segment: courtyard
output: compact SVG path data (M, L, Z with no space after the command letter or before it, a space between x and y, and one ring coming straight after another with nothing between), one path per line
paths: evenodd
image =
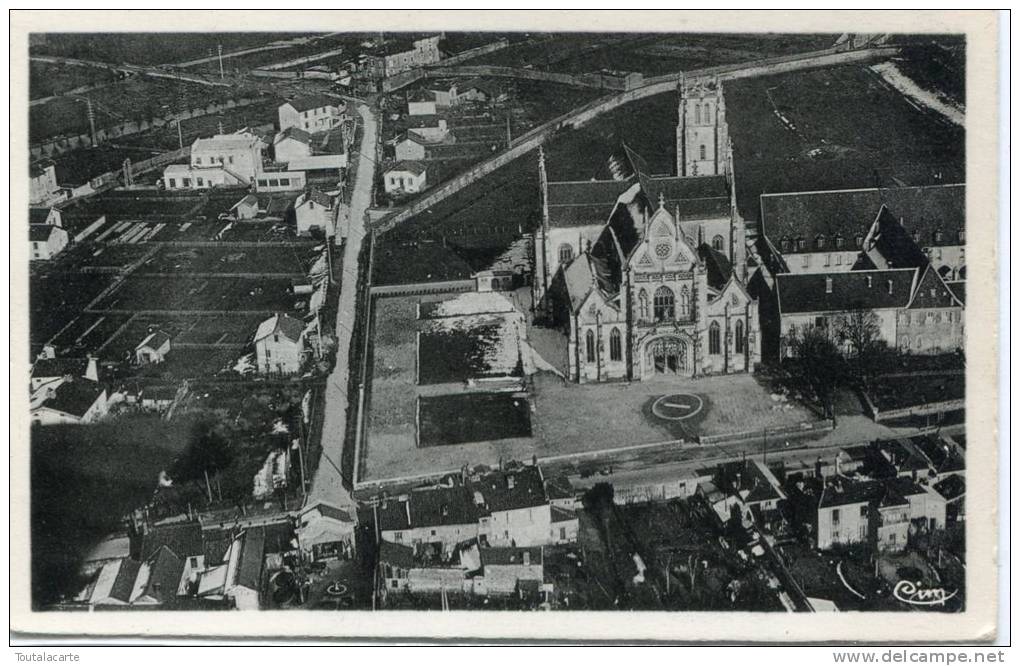
M470 297L509 300L499 294L468 294L380 297L374 303L366 415L366 433L360 447L358 482L375 483L425 477L480 464L495 464L500 460L544 460L651 445L680 443L698 448L697 438L745 434L753 430L799 428L817 420L805 407L776 399L751 375L708 376L690 380L668 375L644 382L577 385L562 378L556 343L565 347L565 337L547 329L532 329L519 341L505 339L518 334L516 326L457 327L456 345L444 345L421 334L436 322L436 312L453 313L439 321L505 321L520 313L493 313L492 302L481 308L491 312L464 316L466 310L450 303L463 303ZM499 349L494 366L483 363L486 354L475 347ZM449 369L440 376L423 370L437 365ZM519 352L522 361L516 368L509 360ZM460 339L466 335L479 337L470 345ZM498 329L503 342L488 337ZM466 418L475 425L465 430Z

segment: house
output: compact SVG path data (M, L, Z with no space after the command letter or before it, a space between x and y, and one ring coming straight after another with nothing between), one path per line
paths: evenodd
M527 581L540 587L544 581L543 549L539 547L518 548L514 547L497 547L493 548L481 548L479 552L483 570L485 590L487 594L505 596L521 593L522 582Z
M205 554L202 528L199 522L187 521L189 522L157 524L143 534L140 556L142 561L149 560L163 549L167 549L181 561L182 567L175 589L178 596L189 596L192 592L200 574L205 568Z
M83 557L80 571L81 575L90 577L94 575L106 565L130 556L131 548L131 538L125 534L115 534L107 537L92 547Z
M929 263L919 271L920 276L913 294L905 308L897 313L895 346L904 352L918 354L936 354L965 348L965 305L943 278L934 263Z
M401 160L386 170L383 175L385 192L389 194L399 193L412 194L420 192L426 187L427 173L425 164L417 161Z
M965 216L966 188L964 184L882 188L767 194L760 196L760 231L768 246L777 253L780 265L772 264L769 268L774 272L830 272L851 270L863 253L870 255L875 268L917 267L916 251L901 243L901 231L946 279L956 279L964 274Z
M265 543L265 530L261 528L249 528L236 537L231 544L226 559L223 593L224 597L233 603L234 608L238 610L258 610L260 606L260 597L264 567Z
M297 539L301 550L311 561L320 561L334 559L351 559L354 553L356 520L350 512L341 509L325 501L321 501L307 507L297 516Z
M766 337L778 342L778 352L781 357L788 357L793 354L792 342L806 330L814 327L834 329L853 312L862 310L874 313L879 338L892 345L896 345L897 315L910 304L915 289L917 268L826 273L789 273L776 275L774 291L771 301L763 310L763 327Z
M289 128L297 128L310 133L332 129L342 122L346 104L341 100L323 95L317 94L298 97L285 103L278 108L279 127L282 133Z
M33 394L43 387L49 385L55 388L54 383L66 379L85 378L94 382L99 382L99 372L98 359L93 356L82 358L61 357L47 356L40 355L32 365L30 380L30 389Z
M80 600L92 606L126 606L132 601L135 584L142 565L138 562L126 557L105 564L100 570L93 584L79 596Z
M259 212L259 202L257 197L252 194L248 194L231 207L230 212L233 216L235 220L242 220L253 219L257 217Z
M179 391L178 387L172 386L146 386L141 392L139 401L140 407L144 410L157 412L161 413L167 410L173 403Z
M487 514L476 501L471 491L463 485L431 487L413 490L406 496L395 500L386 498L375 504L374 517L381 540L408 546L416 552L431 548L438 560L449 560L458 544L479 538L479 521Z
M395 145L395 158L400 161L409 160L424 160L427 155L426 146L430 144L415 133L408 132L403 139L399 140Z
M459 104L465 102L487 102L497 100L500 96L498 91L495 87L481 79L476 78L464 82L455 88L454 97L454 104Z
M359 79L384 79L420 67L440 62L442 56L438 47L443 35L429 35L423 36L409 35L389 36L370 53L364 55L358 74Z
M30 165L30 175L29 204L33 206L48 206L56 202L67 198L67 189L58 186L55 171L55 166L51 163Z
M262 193L303 191L307 182L307 175L305 171L291 168L287 165L274 164L268 165L257 177L254 182L257 192Z
M459 102L458 95L458 86L455 80L431 80L426 82L423 90L429 93L437 108L445 108L453 106Z
M261 323L256 332L254 340L256 352L257 371L261 374L269 374L286 375L300 373L304 352L304 323L285 314L275 314Z
M963 474L953 474L946 477L934 485L934 490L946 501L946 518L947 524L964 521L966 516L965 505L966 482Z
M171 339L169 335L161 330L155 330L147 335L135 348L135 353L136 361L139 365L156 364L161 363L166 360L166 355L170 352L171 346Z
M545 487L539 467L534 465L520 465L512 463L468 481L479 512L479 536L490 546L518 546L525 547L549 543L553 534L551 508L545 493Z
M101 568L91 584L77 597L78 601L86 603L90 606L168 606L177 601L180 583L184 569L184 561L169 548L163 546L139 562L129 558L123 558L109 562Z
M244 131L232 134L220 134L207 138L196 139L192 144L189 165L171 164L164 169L163 178L164 187L168 190L191 189L206 189L214 187L246 187L251 185L262 171L264 145L260 137L251 132Z
M61 252L67 245L69 241L69 234L62 228L54 225L38 224L31 224L29 228L30 260L50 260Z
M97 421L105 416L108 410L108 396L106 388L97 382L82 378L75 378L58 383L54 388L46 387L48 394L38 405L31 410L31 417L33 425L85 424Z
M820 550L828 550L834 546L858 543L868 543L882 550L900 550L906 546L909 538L913 533L945 528L946 502L938 493L929 487L920 485L905 476L881 480L863 478L859 479L837 476L827 481L819 499L817 515L816 544Z
M278 133L274 139L274 157L277 162L287 163L297 159L309 157L311 153L311 133L296 126L290 126Z
M328 238L336 235L335 222L335 203L333 198L313 188L302 193L295 201L294 205L296 224L296 231L298 235L310 235L315 228Z
M420 89L410 94L407 98L407 103L408 115L413 116L435 115L438 107L436 96L432 91L424 89Z

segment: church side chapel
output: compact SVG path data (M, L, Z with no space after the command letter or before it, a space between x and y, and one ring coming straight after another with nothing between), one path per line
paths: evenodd
M720 84L700 81L682 84L678 128L678 176L653 175L642 157L624 145L633 173L627 180L549 183L543 154L538 155L543 204L543 225L536 235L533 292L537 322L559 327L567 336L569 378L578 382L633 381L672 376L690 378L705 374L748 372L761 360L757 301L745 290L746 252L743 221L735 212L729 152Z

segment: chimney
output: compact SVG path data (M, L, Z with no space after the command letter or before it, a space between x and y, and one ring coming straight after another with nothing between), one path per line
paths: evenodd
M386 510L388 505L388 496L386 492L384 492L382 496L381 507L384 510Z
M515 476L511 474L506 476L507 486L508 490L513 490L515 487Z
M95 382L99 382L98 366L97 357L91 354L87 356L88 362L84 377Z
M841 475L840 457L838 452L834 457L834 469L836 475Z
M889 279L887 282L888 291L889 295L893 293L893 280Z
M526 550L525 550L522 555L523 559L523 564L526 566L530 566L530 551Z
M408 526L411 526L412 522L411 516L410 501L409 496L404 502L405 510ZM444 514L445 516L445 511Z

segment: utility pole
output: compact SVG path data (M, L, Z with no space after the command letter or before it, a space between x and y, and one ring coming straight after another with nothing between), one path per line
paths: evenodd
M767 450L767 428L764 428L763 431L762 454L762 463L764 466L766 462Z
M512 141L511 128L510 114L508 113L506 120L506 133L507 149L510 149Z
M179 148L183 150L183 140L181 124L181 120L179 117L177 120L177 127L179 142Z
M87 116L90 127L90 134L93 148L97 145L97 140L95 124L95 116L91 100L88 98L84 98L87 105Z
M225 78L224 71L222 53L222 44L218 44L218 59L220 75L221 80Z

